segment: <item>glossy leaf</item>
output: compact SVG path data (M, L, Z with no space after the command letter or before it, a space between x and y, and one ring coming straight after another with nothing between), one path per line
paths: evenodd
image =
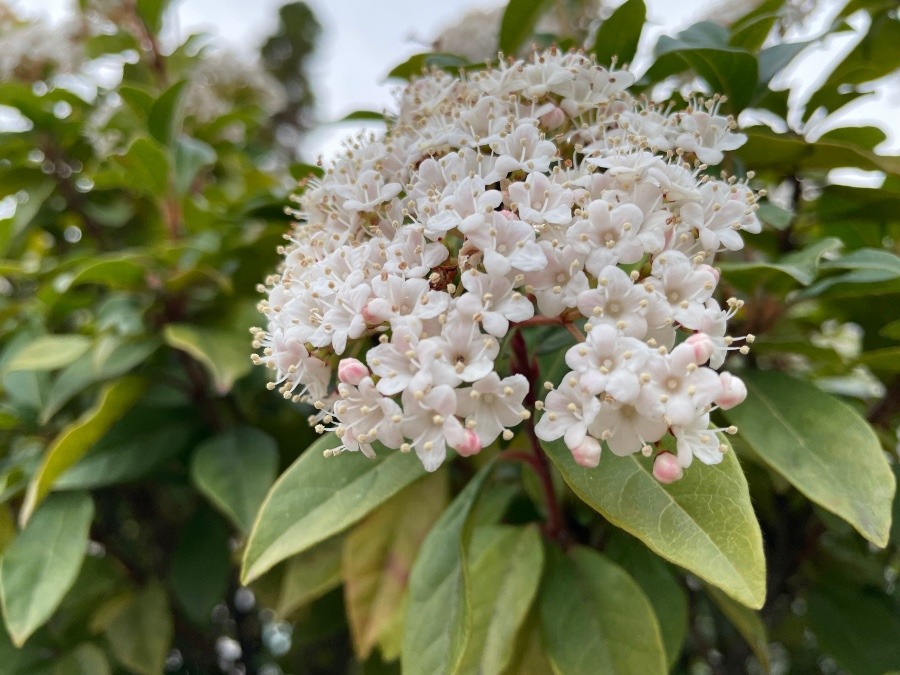
M131 408L144 392L148 383L140 378L129 376L109 384L100 393L96 404L73 422L64 428L54 440L46 452L38 470L31 480L19 516L21 522L26 523L36 507L52 489L55 482L65 471L77 463L94 444L98 442L111 426Z
M417 457L398 452L383 451L374 459L369 459L358 453L347 453L335 458L324 457L323 451L338 447L341 441L332 434L328 434L309 447L280 477L269 492L258 513L245 551L242 570L244 584L258 577L279 562L303 551L356 523L381 504L426 473Z
M6 625L14 643L19 647L42 625L49 619L75 581L87 548L89 527L94 513L93 501L86 493L55 494L37 510L29 523L9 546L0 560L0 600Z
M748 389L747 401L725 413L730 422L738 426L741 436L761 458L811 500L848 521L866 538L882 548L887 544L891 517L891 504L895 491L895 481L877 438L869 425L850 407L807 382L776 372L749 371L740 373Z
M164 670L165 659L170 647L173 631L173 622L165 590L159 584L151 583L116 613L106 629L106 635L114 655L119 662L129 670L142 675L157 675Z
M575 463L571 453L561 440L542 445L567 483L580 498L615 525L638 537L653 551L717 586L739 601L751 607L761 607L765 597L765 563L760 530L751 504L746 481L733 452L729 450L720 464L709 466L696 462L681 480L669 485L660 484L652 475L652 460L633 455L627 457L605 456L596 470L584 469Z
M276 441L263 431L250 427L240 426L205 440L195 450L191 464L191 476L197 488L243 532L249 532L259 507L276 478L278 466L278 449Z
M177 130L180 125L181 106L185 93L187 80L181 80L170 86L154 103L150 110L148 120L148 130L155 140L165 146L172 146Z
M276 611L277 615L283 619L287 618L298 609L340 585L342 581L341 568L342 549L345 541L340 537L335 537L324 542L311 549L291 558L285 564L281 580L280 591Z
M808 286L817 278L822 258L839 250L843 246L842 241L834 237L826 237L801 250L789 254L774 262L748 262L726 261L718 265L728 281L742 288L752 288L757 286L772 285L784 289L799 285Z
M635 581L622 569L594 550L576 546L567 556L554 548L548 549L546 574L539 595L541 631L546 652L555 672L560 674L577 673L666 673L666 660L659 627L651 605Z
M472 604L469 610L468 641L458 669L462 673L477 672L486 675L504 673L514 656L517 636L522 628L538 590L543 566L544 553L541 537L536 527L514 528L506 526L488 526L474 529L468 557Z
M128 148L123 155L115 155L111 158L125 170L127 183L131 188L140 193L156 197L163 195L167 189L170 169L169 160L164 148L156 141L148 137L138 137Z
M75 334L68 335L49 335L38 337L16 353L6 365L6 372L19 371L50 371L59 369L69 365L81 358L90 348L92 341L89 337Z
M628 0L618 7L609 18L602 22L598 30L591 50L600 65L609 65L614 57L618 58L618 63L630 63L636 52L646 17L646 7L643 0Z
M406 616L401 659L402 670L411 675L437 673L457 673L466 645L474 600L468 565L469 542L471 538L471 513L492 467L488 465L476 475L443 513L424 541L409 578L409 599Z
M499 37L499 48L505 55L515 56L533 33L535 26L548 3L544 0L510 0L507 5L502 18Z
M170 324L165 327L163 334L165 342L174 348L185 352L201 363L208 372L216 389L221 395L230 391L235 381L247 374L252 366L249 356L249 344L239 332L227 332L183 324Z
M416 481L374 511L346 536L342 559L342 571L345 582L345 603L356 655L366 659L381 636L403 611L410 573L421 545L432 526L440 516L448 501L447 471L440 471Z

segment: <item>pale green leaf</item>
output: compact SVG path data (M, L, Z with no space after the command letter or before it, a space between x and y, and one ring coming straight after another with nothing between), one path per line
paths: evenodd
M34 516L9 546L0 560L0 598L6 625L14 643L20 647L33 632L49 619L75 581L87 549L89 528L94 512L94 505L87 493L54 494L35 512Z
M605 456L597 469L586 469L577 465L563 441L542 444L567 483L579 497L615 525L636 536L655 552L717 586L736 599L751 607L761 607L765 597L765 565L761 534L750 500L747 484L734 453L728 450L720 464L708 466L696 461L681 480L669 485L660 484L652 475L652 460L635 455L625 457Z
M761 458L811 500L849 522L866 538L882 548L887 544L891 518L891 505L895 490L894 478L877 438L871 427L853 409L809 383L777 372L748 371L740 374L747 386L748 396L744 403L724 413L731 422L739 427L741 436Z
M252 368L249 342L241 331L228 332L217 330L197 327L185 324L170 324L165 327L163 334L165 342L174 348L184 351L201 363L211 376L215 388L221 394L229 393L235 381L247 374Z
M407 609L401 659L402 671L411 675L430 675L434 673L456 673L466 645L471 608L474 601L468 565L468 544L471 537L471 516L474 506L492 468L489 464L473 478L445 511L430 532L422 545L409 579L409 603Z
M22 523L26 523L36 507L52 489L55 482L65 471L77 463L94 444L98 442L111 426L133 406L146 389L146 381L133 376L128 376L110 383L100 393L96 404L73 422L65 427L54 440L44 455L41 465L29 484L19 518Z
M333 458L323 456L323 451L339 447L341 442L334 434L328 434L309 447L281 476L269 492L257 515L244 555L242 577L244 583L248 583L284 559L299 553L353 525L381 504L425 473L424 467L416 457L404 453L384 451L372 460L358 453L345 453Z
M440 470L417 481L397 494L374 511L346 536L342 559L343 576L345 580L345 603L355 651L360 658L366 658L386 630L390 628L402 613L407 590L409 575L421 545L432 526L440 516L448 501L447 471Z
M52 675L108 675L112 672L105 653L93 643L86 642L79 645L58 659L53 666Z
M568 556L553 547L548 549L546 574L539 595L539 602L543 642L554 672L560 675L571 675L597 673L630 675L637 672L646 675L666 672L666 660L659 627L651 605L635 581L622 569L594 550L583 547L575 547Z
M525 623L540 582L544 555L541 537L536 527L515 528L507 526L488 526L474 529L468 558L470 574L472 603L469 610L468 641L458 669L461 673L475 672L486 675L503 673L513 659L517 636Z
M92 341L89 337L75 334L68 335L47 335L36 338L12 357L6 367L6 372L21 371L50 371L66 367L81 358L90 348Z
M203 494L244 532L249 532L259 507L276 477L278 466L278 449L276 441L263 431L251 427L239 426L207 439L196 448L191 464L191 476L199 491Z
M126 668L141 675L158 675L164 671L165 659L171 644L173 632L173 622L165 589L156 583L152 583L115 614L105 631L114 656Z

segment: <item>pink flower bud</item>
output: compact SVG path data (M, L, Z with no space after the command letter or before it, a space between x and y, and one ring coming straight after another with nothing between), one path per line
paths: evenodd
M674 454L667 452L660 452L655 459L653 467L653 475L660 483L669 484L681 479L683 475L683 470Z
M715 346L712 340L706 333L698 332L687 338L686 343L692 347L695 361L699 365L707 362L715 350Z
M564 124L567 118L565 113L560 107L555 107L540 117L540 122L546 129L551 130L555 129Z
M571 450L573 457L578 465L588 468L595 468L599 463L601 452L601 443L591 436L586 436L581 444Z
M514 220L518 217L514 212L508 209L502 209L499 213L508 220Z
M712 275L715 279L718 284L720 277L720 273L718 269L710 265L702 264L697 267L697 271L704 271Z
M745 385L741 379L727 372L722 372L720 375L720 381L722 385L722 393L714 401L721 409L727 410L736 406L743 402L747 395L747 390Z
M338 369L338 377L339 381L345 384L356 386L360 383L362 379L370 375L368 368L360 361L354 358L344 358L339 362Z
M465 435L464 440L456 446L457 452L462 456L469 456L474 455L481 451L482 447L481 441L475 432L470 429L465 429L464 433Z
M373 298L362 308L361 315L368 325L375 325L380 323L390 316L391 307L389 302L381 298Z

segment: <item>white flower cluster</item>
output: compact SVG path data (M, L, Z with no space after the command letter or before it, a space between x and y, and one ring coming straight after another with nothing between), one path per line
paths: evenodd
M73 24L57 27L52 26L42 21L19 19L5 3L0 2L0 83L12 80L22 80L28 82L35 82L59 73L69 73L77 69L84 59L83 51L77 39L77 26Z
M345 449L373 454L372 442L404 451L415 450L429 471L443 463L448 445L462 455L474 454L531 416L528 377L508 371L507 339L519 327L549 325L588 335L565 354L570 371L547 396L536 432L544 441L563 437L579 464L596 466L603 442L618 455L645 450L671 430L677 440L678 456L660 452L656 475L661 480L675 480L695 455L708 464L721 460L719 441L708 423L711 408L735 406L746 393L741 381L727 373L716 373L733 341L726 333L726 322L740 304L732 300L724 310L713 297L719 274L710 264L717 251L742 248L741 230L757 233L756 196L744 183L713 178L704 171L744 141L731 120L717 114L718 100L692 103L687 109L673 112L627 94L631 73L599 67L583 54L552 51L457 77L435 71L412 82L401 94L399 113L383 135L355 139L300 195L281 273L269 279L260 308L268 320L267 329L254 329L255 361L273 369L284 397L315 403L317 430L335 430Z

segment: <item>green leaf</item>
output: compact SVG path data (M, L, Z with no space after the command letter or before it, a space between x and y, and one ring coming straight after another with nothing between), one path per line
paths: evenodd
M472 605L469 609L468 641L458 669L462 673L476 672L484 675L504 673L514 656L517 636L524 625L537 592L543 567L544 552L541 537L534 525L522 528L514 528L506 526L491 526L476 528L473 533L468 559L470 573Z
M862 588L845 579L839 579L834 585L823 584L809 595L808 602L809 625L822 649L831 654L840 665L854 675L878 675L896 669L900 661L900 643L895 636L900 635L900 618L894 601L873 589Z
M808 286L817 278L822 258L839 250L843 245L840 239L833 237L827 237L818 240L802 250L786 255L776 262L755 262L722 261L718 266L725 275L729 282L746 289L773 284L784 290L794 287L798 284ZM827 266L827 262L821 266Z
M666 660L659 627L651 605L635 581L622 569L594 550L578 546L567 556L554 547L548 549L545 578L540 591L539 602L543 642L555 673L649 674L666 672Z
M163 18L169 4L169 0L137 0L136 4L138 12L142 20L146 25L149 31L153 34L159 33L162 27Z
M122 417L77 463L62 474L55 484L55 489L91 489L129 481L141 477L170 458L184 451L195 436L199 425L194 411L189 408L175 408L138 405Z
M228 332L185 324L168 324L163 331L163 338L171 347L184 351L201 363L208 372L218 393L224 395L230 391L235 381L247 374L252 368L249 343L240 331Z
M474 506L492 468L490 463L472 479L444 512L423 543L409 579L409 601L406 616L401 658L402 671L411 675L438 673L456 673L467 642L468 630L474 600L468 563L468 545L471 538L471 516Z
M147 385L146 381L130 375L107 385L100 393L96 404L73 422L65 427L54 440L46 452L39 468L29 484L19 517L22 523L27 523L35 508L51 490L57 478L77 462L142 395Z
M198 446L194 453L191 465L191 476L197 488L243 532L249 532L259 508L277 475L279 456L277 442L268 434L252 427L240 426L208 439Z
M675 37L661 36L655 49L657 60L644 76L655 82L688 69L693 69L696 74L706 80L713 92L726 94L734 111L740 111L749 104L754 92L754 86L747 84L758 82L758 68L756 59L747 50L727 45L727 30L713 22L701 22L690 27Z
M409 575L421 545L432 526L440 516L448 501L447 471L438 471L419 480L407 487L375 510L347 535L343 548L342 567L345 583L345 604L355 652L360 659L367 658L383 634L402 614L407 591Z
M820 140L834 141L853 144L867 149L872 150L878 145L887 140L887 134L880 128L873 126L855 126L851 127L843 127L830 130L821 136Z
M738 603L714 587L707 587L706 591L709 596L745 640L762 665L765 672L770 672L770 664L767 631L758 613Z
M873 429L853 409L809 383L777 372L748 371L740 373L749 391L744 403L724 413L729 421L739 427L741 436L762 459L811 500L850 523L866 538L882 548L887 544L891 517L891 505L895 490L894 478Z
M81 358L90 348L92 341L89 337L76 334L66 335L46 335L37 338L14 355L6 366L6 372L21 371L50 371L59 369L69 365Z
M746 481L734 453L727 451L720 465L693 464L681 480L669 485L660 484L652 475L652 459L633 455L626 457L608 456L597 469L589 470L577 465L563 441L542 444L567 483L580 498L615 525L638 537L653 551L722 589L737 600L751 607L761 607L765 597L765 560L763 555L761 533L752 508Z
M94 512L94 505L87 493L55 494L45 502L5 552L0 562L0 599L7 628L15 645L21 647L33 632L50 618L76 579L87 549L89 528Z
M105 652L94 644L86 641L58 659L54 664L51 675L110 675L111 671Z
M527 39L533 34L535 26L548 4L545 0L509 0L502 18L499 37L499 48L505 55L515 56L524 45Z
M652 605L660 627L661 635L667 658L667 665L671 668L678 661L688 629L688 601L685 591L667 564L636 539L617 531L612 534L604 549L604 554L611 560L630 573Z
M154 140L145 136L138 136L122 155L112 155L111 159L125 169L127 184L138 193L158 198L165 194L169 181L169 160L164 147Z
M889 347L862 354L859 358L859 362L878 372L896 373L900 371L900 347Z
M611 63L613 58L617 57L619 63L631 63L637 50L646 16L646 7L643 0L627 0L614 11L612 15L600 25L591 51L595 56L598 63L602 65Z
M400 78L410 80L421 75L432 68L445 69L453 69L463 67L469 63L463 58L452 54L432 53L423 53L412 56L405 62L397 66L388 74L388 78Z
M173 622L165 590L158 583L152 582L136 597L118 611L106 628L106 635L109 641L113 655L126 668L141 675L157 675L164 671L165 659L171 643L173 631Z
M69 400L94 383L104 380L118 377L131 370L147 359L160 345L155 339L121 340L107 336L113 345L111 351L98 363L98 358L103 339L95 346L93 357L80 359L61 371L54 381L40 416L40 422L45 425Z
M761 50L758 56L759 82L767 85L774 77L786 67L808 46L817 41L805 41L801 42L777 44Z
M383 452L373 460L358 453L345 453L333 458L323 456L323 451L340 447L340 439L329 433L309 447L280 477L269 492L257 515L244 555L242 571L242 583L249 583L286 558L299 553L355 524L378 506L425 473L424 467L416 457L397 452Z
M795 174L814 170L818 171L844 167L891 172L900 172L900 157L880 156L862 147L846 142L822 138L814 142L792 133L777 133L765 127L757 126L743 129L749 140L735 152L746 165L758 170L768 169L785 174Z
M900 257L888 251L869 248L863 248L851 252L835 260L827 261L821 266L825 269L836 269L851 270L850 274L839 277L840 283L871 283L891 280L900 278Z
M182 607L187 617L197 625L208 625L211 621L213 608L226 598L231 569L229 543L230 532L225 522L216 514L207 509L201 509L185 524L172 558L169 579L174 597Z
M28 190L28 201L22 204L17 204L15 212L11 218L5 219L0 219L0 257L6 256L10 251L18 236L24 232L39 213L45 201L54 193L55 183L51 180L45 180Z
M214 164L217 158L217 154L214 148L205 142L183 135L178 137L175 149L175 187L177 192L182 195L187 194L201 169Z
M181 105L184 97L187 80L181 80L168 88L154 103L149 112L148 129L152 137L164 146L171 147L181 123Z
M317 599L340 585L342 580L341 567L342 549L344 542L341 537L334 537L288 560L282 576L276 614L280 619L286 619L299 608Z
M346 115L337 122L341 123L351 121L378 121L382 122L386 121L384 113L370 110L357 110Z

